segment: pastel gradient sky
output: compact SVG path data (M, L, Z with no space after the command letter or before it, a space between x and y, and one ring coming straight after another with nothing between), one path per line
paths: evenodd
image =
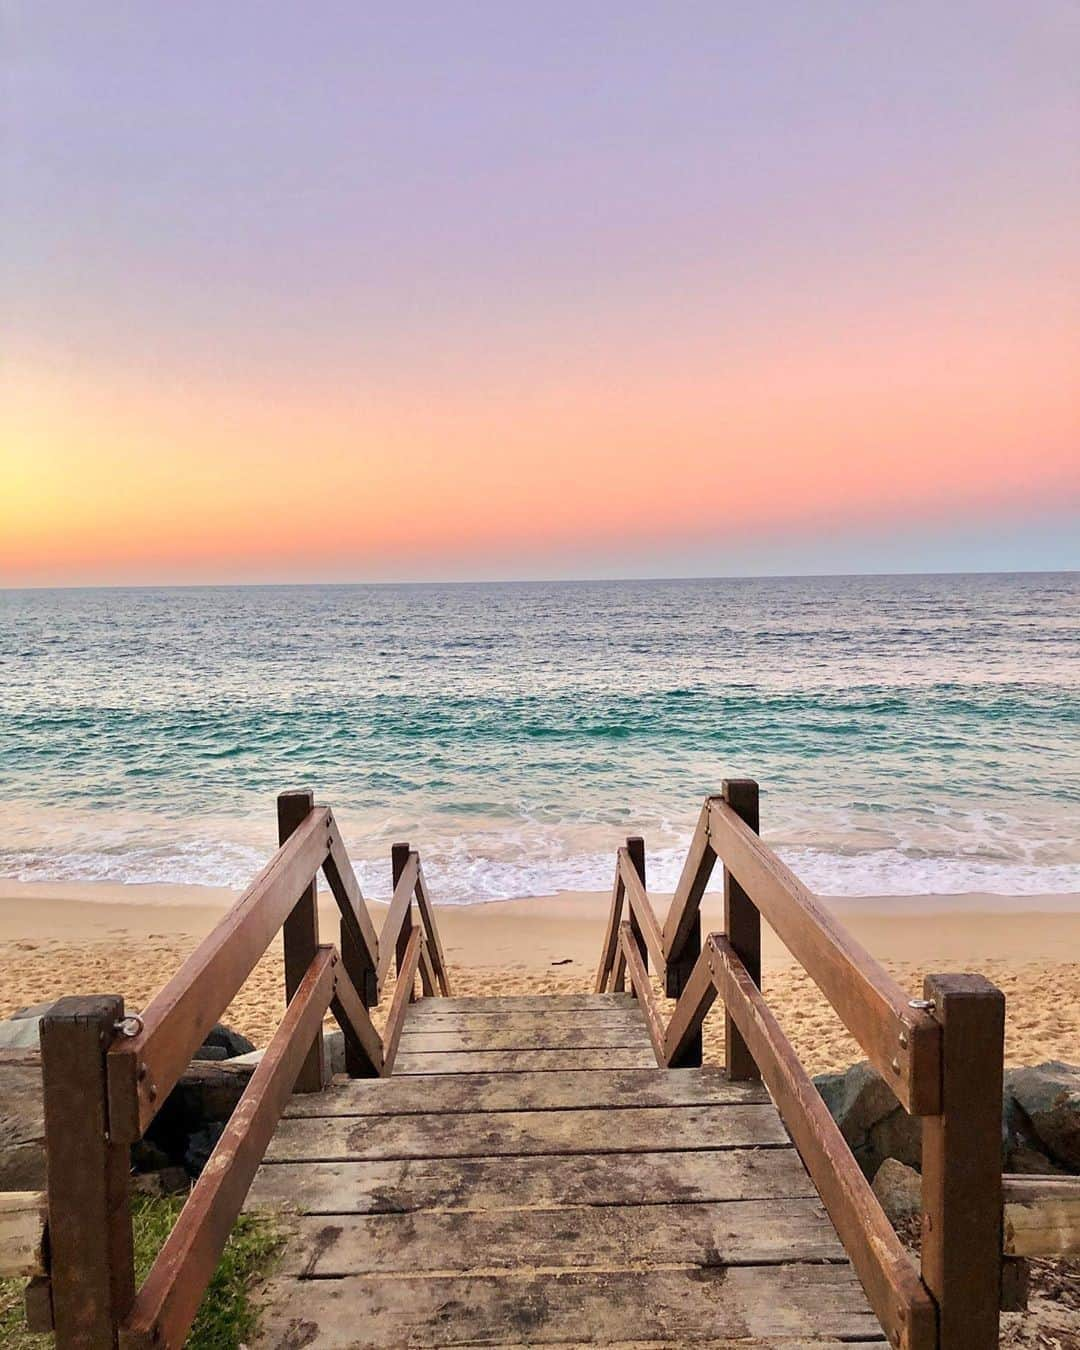
M0 585L1072 568L1080 562L1080 7L1072 0L720 3L299 3L3 0L2 418L0 454Z

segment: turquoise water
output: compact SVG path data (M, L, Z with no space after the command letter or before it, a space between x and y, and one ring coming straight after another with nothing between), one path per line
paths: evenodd
M366 887L386 893L390 842L406 837L421 849L438 897L460 901L609 886L615 846L628 830L646 834L652 885L673 884L702 797L729 775L761 781L763 831L815 889L849 895L988 890L1016 894L1080 890L1080 855L1075 828L1080 790L1080 576L1042 575L421 586L0 591L0 876L240 884L273 849L275 791L308 784L336 808Z

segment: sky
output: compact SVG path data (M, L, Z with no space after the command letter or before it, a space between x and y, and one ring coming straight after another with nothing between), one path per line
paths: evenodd
M1080 561L1080 9L1077 0L723 3L299 3L0 0L0 586L1078 568Z

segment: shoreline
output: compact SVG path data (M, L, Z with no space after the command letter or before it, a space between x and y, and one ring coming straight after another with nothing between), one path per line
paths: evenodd
M912 997L921 993L923 975L945 971L983 973L1005 991L1007 1008L1006 1059L1011 1065L1059 1059L1080 1064L1080 895L1046 897L950 896L855 900L823 898L823 902ZM143 1008L240 893L222 888L0 881L0 1015L68 993L121 992L132 1009ZM455 993L463 995L585 992L591 988L610 904L607 894L579 892L551 896L435 907ZM841 1068L863 1056L819 991L764 924L763 929L763 987L771 1006L810 1073ZM279 935L221 1019L265 1046L283 1011L283 965ZM325 941L337 941L338 919L332 896L320 886L320 925ZM722 895L710 891L702 904L703 931L722 928ZM713 1016L706 1025L706 1050L713 1062L722 1061L723 1017ZM369 901L378 929L386 902ZM668 896L653 896L658 913L666 911ZM385 1015L386 998L374 1020Z

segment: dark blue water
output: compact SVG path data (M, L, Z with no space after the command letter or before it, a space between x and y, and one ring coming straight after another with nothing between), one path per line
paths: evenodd
M390 841L408 837L421 849L441 897L463 899L606 887L615 845L629 829L646 834L655 884L673 880L702 797L732 775L761 781L763 829L812 886L829 893L881 894L988 889L1008 893L1080 890L1080 857L1075 828L1080 790L1080 577L1045 575L365 587L246 588L0 592L0 874L28 878L242 882L273 845L275 791L308 784L337 809L367 882L382 892Z

